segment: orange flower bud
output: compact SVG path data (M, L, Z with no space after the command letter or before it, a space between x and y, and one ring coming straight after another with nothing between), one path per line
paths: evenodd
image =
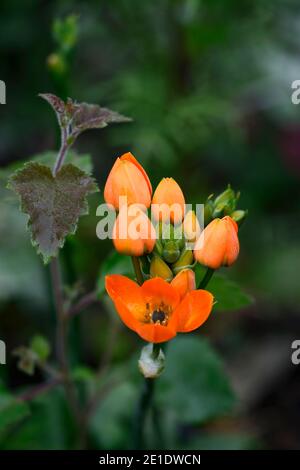
M204 230L201 234L200 237L196 243L194 253L195 259L202 264L213 269L217 269L221 266L229 266L234 263L238 256L239 252L238 227L235 221L230 216L226 216L221 219L214 219Z
M181 299L190 291L196 289L195 272L190 269L184 269L179 272L171 282L171 285L176 289L179 294Z
M110 204L119 210L119 198L122 196L127 196L127 205L136 204L142 204L148 208L149 208L151 202L152 188L150 181L144 169L138 162L130 152L128 152L116 160L107 179L104 190L104 198L107 204Z
M151 209L154 217L157 221L170 222L175 224L179 223L183 220L185 209L185 201L184 196L180 187L173 178L163 178L157 187L155 191L153 196Z
M151 222L138 203L130 206L124 206L122 207L114 225L112 237L115 248L118 252L128 255L135 256L140 256L146 253L150 253L154 248L156 241L156 232Z
M185 216L183 224L184 229L184 233L186 240L190 242L194 242L199 238L201 231L201 229L198 220L194 211L190 210Z

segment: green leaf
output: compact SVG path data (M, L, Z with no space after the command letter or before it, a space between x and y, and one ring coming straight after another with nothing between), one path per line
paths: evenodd
M253 299L246 293L242 290L238 284L233 281L229 280L222 276L217 274L213 276L207 287L207 288L214 296L216 302L215 309L220 311L233 310L238 310L247 307L253 303Z
M187 449L213 450L248 450L252 449L257 448L258 444L255 439L255 438L250 435L243 433L228 433L228 431L225 433L208 433L207 431L202 433L199 437L196 437L184 447L186 451Z
M130 256L122 255L115 251L112 251L102 263L98 277L97 288L97 292L100 297L105 291L105 276L109 274L120 274L129 277L133 278L133 270L131 261Z
M238 310L247 307L253 303L253 298L243 291L239 285L235 282L226 278L222 275L214 273L206 288L210 292L214 295L214 299L216 302L214 309L220 311L234 310ZM195 270L196 276L196 284L198 285L201 279L204 277L206 270L207 269L197 263Z
M78 15L74 14L70 14L65 18L59 18L54 21L53 28L53 36L59 47L64 53L68 53L75 45L77 41L78 35Z
M91 421L91 431L100 448L107 449L130 449L132 444L130 441L130 432L132 428L132 422L136 404L138 397L138 392L135 386L130 382L124 382L113 389L100 403Z
M0 384L0 436L1 436L14 425L29 415L29 408L27 404L20 401L4 389L3 385Z
M5 438L0 440L1 449L8 450L47 450L71 449L75 444L75 433L63 391L58 388L37 397L30 402L30 414L29 419L25 419L22 425L18 426Z
M30 345L30 348L37 356L39 360L43 362L46 361L50 354L51 350L50 345L47 339L41 335L37 335L32 338Z
M98 190L94 180L88 175L77 167L71 164L64 165L54 178L49 167L29 161L23 168L12 175L9 181L9 188L13 190L21 197L21 210L29 216L28 226L31 231L33 245L37 247L37 252L42 255L45 264L53 257L57 255L58 249L62 247L67 234L75 234L79 217L88 213L88 207L86 199L87 195Z
M167 353L166 368L164 372L157 382L158 402L162 410L168 407L176 413L178 421L184 423L198 424L212 418L228 413L231 409L234 403L234 396L224 371L220 359L210 346L207 340L189 336L191 337L178 337L170 343Z

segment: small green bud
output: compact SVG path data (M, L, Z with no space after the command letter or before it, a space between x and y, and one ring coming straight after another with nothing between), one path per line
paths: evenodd
M179 258L176 262L176 263L172 265L173 272L176 274L183 269L190 267L191 267L194 262L193 251L191 250L184 250Z
M173 263L177 261L180 255L180 251L178 245L175 241L168 241L164 246L162 256L163 254L163 259L168 263Z
M230 216L240 227L246 218L248 214L248 211L240 210L236 210L230 214Z
M161 234L162 242L163 244L169 241L174 239L174 226L171 224L167 223L163 223L162 226L162 230Z
M30 345L30 349L36 354L40 361L44 362L45 361L46 361L51 351L49 343L46 338L42 337L44 336L37 335L32 338Z
M149 378L153 379L159 377L162 373L165 367L165 356L161 348L158 354L154 350L154 346L151 342L142 349L140 358L138 362L139 369L145 378Z
M64 75L67 69L67 65L64 58L59 54L57 53L53 53L48 56L47 61L47 65L50 70L54 73L59 76Z
M151 261L150 266L150 273L151 277L160 277L167 281L169 281L173 278L173 274L171 270L167 264L158 255L154 254Z
M162 256L163 250L163 246L161 240L157 239L155 245L154 249L157 254L158 252L158 255Z
M230 186L229 184L227 188L225 191L224 191L218 196L216 198L214 202L214 206L213 217L214 218L224 215L228 215L233 211L234 211L236 207L237 197L235 193Z

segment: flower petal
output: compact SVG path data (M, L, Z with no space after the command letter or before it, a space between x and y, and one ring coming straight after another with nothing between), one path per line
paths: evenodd
M134 326L136 321L144 321L145 313L145 308L146 308L141 289L135 282L125 276L119 275L108 275L105 279L105 284L107 292L111 299L112 299L119 314L124 323L131 328L136 329L129 325L134 319Z
M135 317L129 310L124 302L119 298L115 298L117 299L112 302L114 302L114 306L119 316L125 325L132 330L136 332L137 332L137 328L140 323Z
M162 326L164 325L150 323L146 324L138 323L135 331L146 341L154 343L159 343L168 341L176 336L176 331L175 326L169 323L168 326Z
M150 195L152 195L152 186L148 176L146 172L142 166L136 159L131 152L127 152L120 157L120 160L125 160L129 161L135 165L141 172L143 175L145 179L149 189Z
M169 306L174 310L179 303L180 299L178 292L166 281L159 277L156 277L145 282L141 287L142 292L145 302L151 304L159 304L163 303L167 306Z
M175 277L171 282L171 286L175 288L179 294L182 300L187 293L188 292L196 289L195 274L191 269L182 269Z
M188 332L192 331L196 329L204 323L207 319L211 312L213 304L213 295L209 292L205 290L195 290L187 293L183 300L175 311L173 316L176 316L177 322L177 332Z

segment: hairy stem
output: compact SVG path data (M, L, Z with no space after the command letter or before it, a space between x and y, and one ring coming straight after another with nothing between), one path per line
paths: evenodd
M68 150L69 146L67 142L67 131L66 127L61 127L61 144L53 170L53 176L57 176L56 175L61 168L63 164L66 154Z
M97 295L95 291L93 291L85 295L74 305L70 307L66 315L70 318L75 316L93 304L98 302Z
M77 401L76 390L72 381L67 354L67 336L68 332L67 323L67 316L65 315L63 294L62 289L62 283L59 263L58 258L54 258L51 263L51 274L53 290L57 320L56 333L57 359L59 364L60 370L63 378L63 382L68 402L74 416L77 421L80 419L79 413L79 409Z
M24 392L16 397L21 401L30 401L39 396L51 390L61 383L63 381L59 378L57 378L44 383L42 383Z

